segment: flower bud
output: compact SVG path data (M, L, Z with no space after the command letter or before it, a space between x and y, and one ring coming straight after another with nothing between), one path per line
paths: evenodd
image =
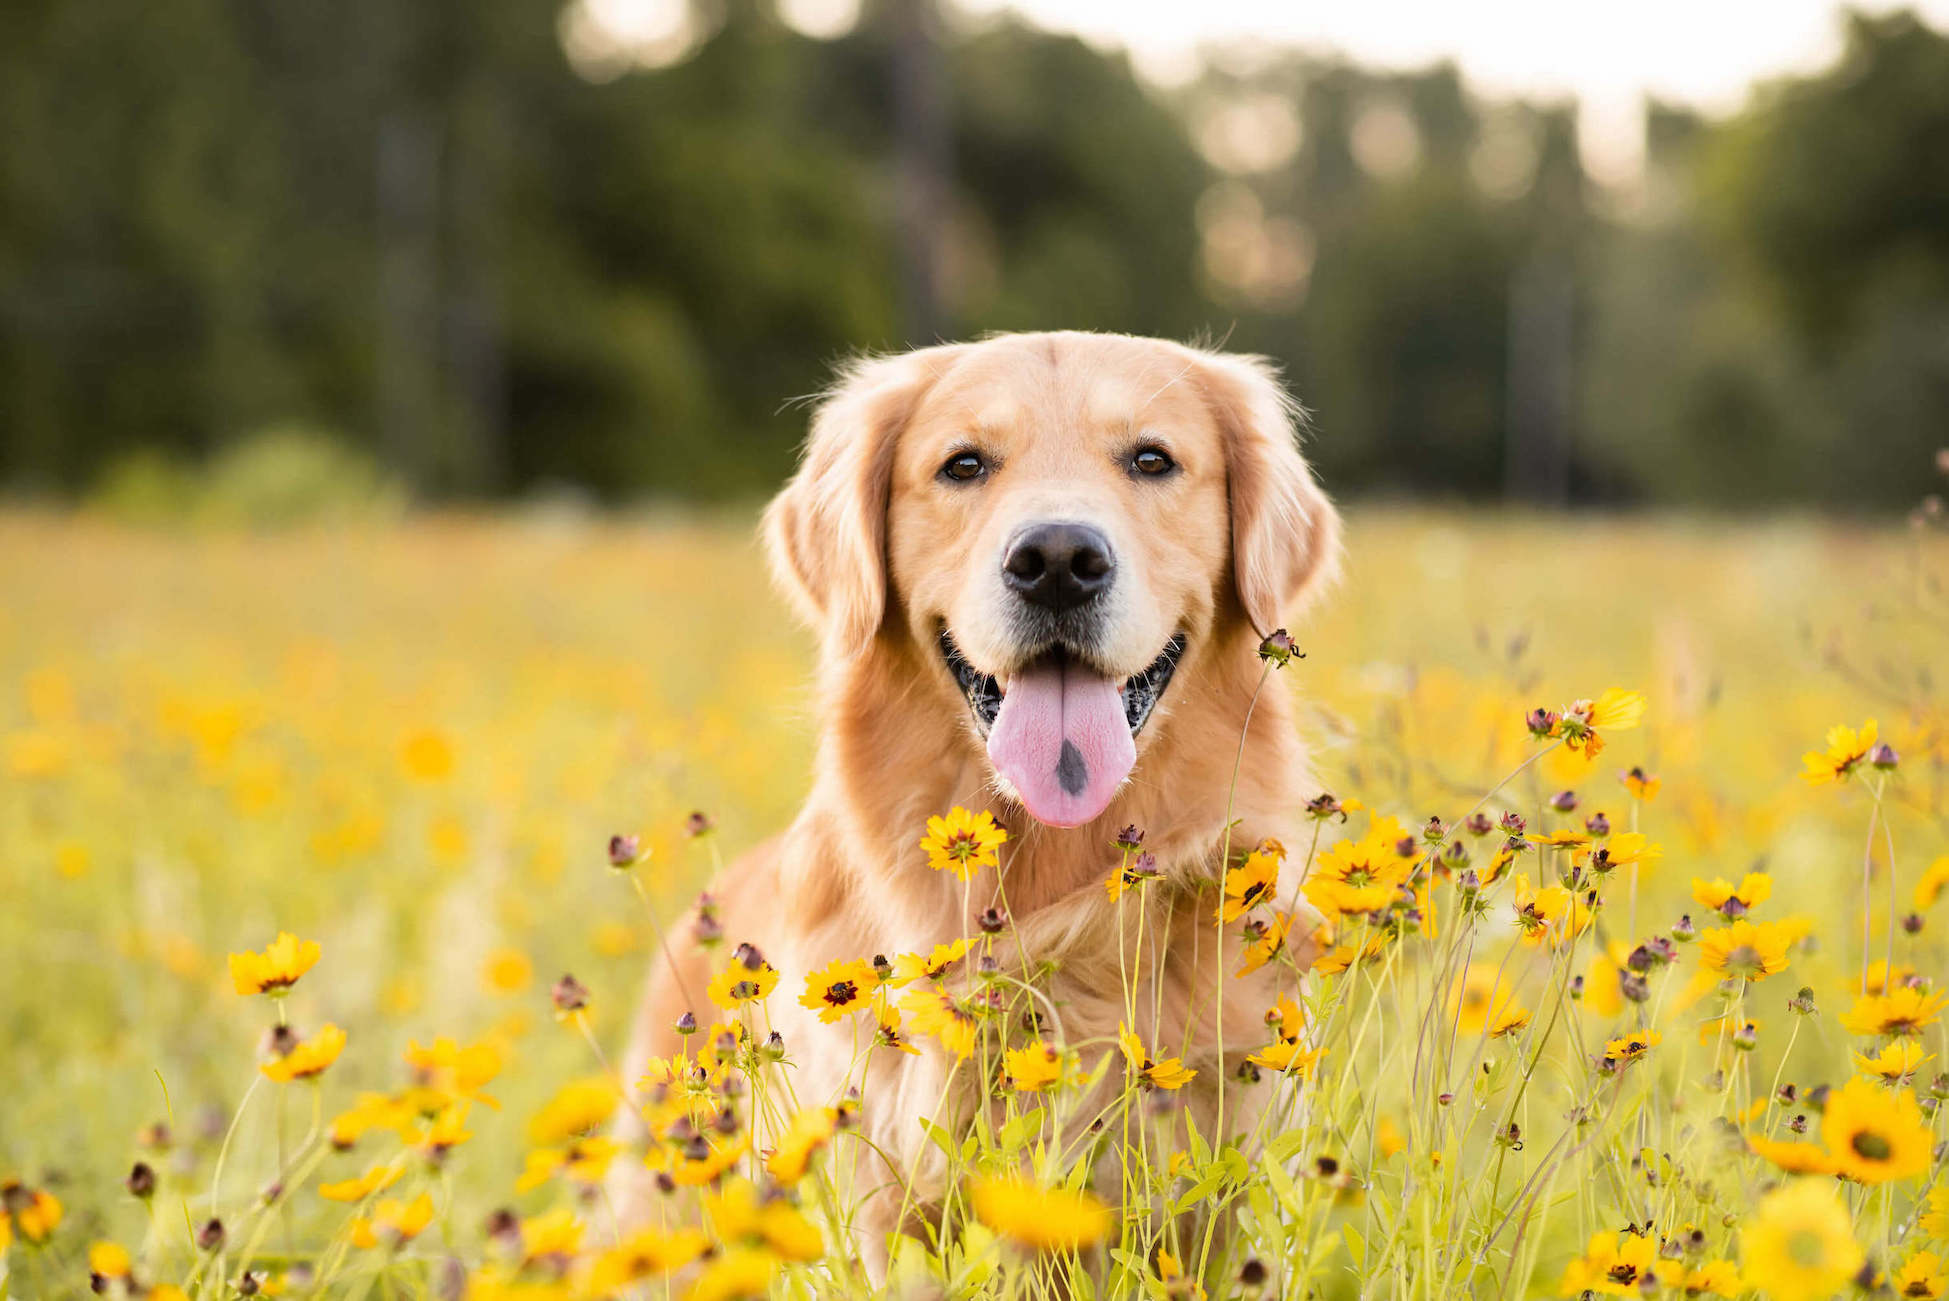
M1471 834L1478 837L1486 835L1493 829L1494 824L1486 812L1478 811L1469 816L1463 824L1466 830Z
M1238 1276L1241 1285L1248 1288L1255 1288L1263 1285L1268 1277L1267 1267L1256 1258L1248 1258L1241 1267Z
M1563 790L1554 795L1549 802L1552 809L1560 813L1570 813L1576 809L1578 802L1575 792L1571 790Z
M1605 813L1599 810L1586 819L1585 825L1586 829L1592 836L1601 837L1608 836L1611 832L1611 824Z
M1424 839L1432 844L1440 844L1447 838L1447 832L1439 816L1431 816L1425 825L1422 834Z
M1869 758L1871 763L1875 768L1885 771L1893 770L1898 766L1899 760L1897 753L1886 741L1877 744L1870 753Z
M1697 939L1699 933L1689 914L1681 916L1670 937L1678 943L1688 943Z
M708 815L701 811L692 811L685 820L685 833L692 838L696 838L706 835L714 829L714 823Z
M1789 1000L1788 1006L1791 1011L1801 1015L1814 1015L1818 1011L1812 987L1804 985L1793 998Z
M1275 668L1282 668L1295 658L1304 658L1303 653L1298 652L1292 639L1286 629L1279 628L1265 638L1258 648L1259 657Z
M1506 811L1501 816L1499 823L1500 829L1510 837L1520 837L1526 832L1526 820L1521 813L1514 811Z
M1925 926L1925 918L1919 913L1909 913L1902 918L1901 925L1905 933L1912 935L1921 933Z
M224 1226L219 1218L211 1218L197 1231L195 1241L199 1249L206 1251L215 1251L222 1248L226 1235Z
M145 1162L138 1161L133 1165L125 1182L125 1186L130 1194L140 1199L146 1200L154 1194L157 1186L157 1177L153 1168Z
M982 912L977 919L979 928L983 933L992 935L1000 933L1008 924L1008 914L1003 910L996 907L990 907Z
M608 843L608 862L613 869L626 870L632 868L642 859L643 855L639 837L635 835L616 835L611 837Z
M557 1012L566 1015L581 1011L587 1007L591 992L571 974L565 973L555 984L551 991L551 1000Z
M1556 732L1560 721L1559 715L1552 711L1539 707L1530 710L1525 719L1526 725L1533 737L1539 739L1551 736Z
M1731 1041L1734 1048L1743 1051L1752 1051L1757 1045L1757 1029L1755 1024L1751 1022L1745 1022L1734 1034Z
M693 1011L686 1009L675 1022L674 1027L677 1033L681 1036L687 1037L697 1032L699 1027L697 1019Z

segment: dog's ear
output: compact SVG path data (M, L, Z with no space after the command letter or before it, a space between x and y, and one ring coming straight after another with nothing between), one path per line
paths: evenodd
M893 459L899 431L905 426L940 362L938 349L890 357L858 359L846 365L817 406L798 471L764 512L763 531L776 584L830 651L843 654L862 648L881 626L887 607L886 523Z
M1305 422L1304 410L1283 389L1272 366L1262 358L1200 353L1205 391L1224 443L1228 477L1234 582L1245 616L1262 636L1298 612L1337 575L1340 557L1340 516L1315 481L1298 448L1298 435Z

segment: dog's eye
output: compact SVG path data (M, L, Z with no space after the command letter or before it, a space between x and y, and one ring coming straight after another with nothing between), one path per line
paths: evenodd
M987 462L979 454L971 452L960 452L951 457L939 470L940 477L959 482L967 482L980 478L988 469Z
M1176 468L1175 463L1168 454L1156 447L1146 447L1137 451L1130 460L1131 468L1140 474L1148 476L1161 476Z

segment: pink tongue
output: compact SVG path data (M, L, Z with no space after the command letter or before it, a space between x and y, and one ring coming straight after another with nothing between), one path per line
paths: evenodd
M1074 828L1100 815L1134 764L1135 750L1118 685L1070 662L1027 669L1011 680L988 738L988 752L995 769L1013 785L1030 814L1047 825Z

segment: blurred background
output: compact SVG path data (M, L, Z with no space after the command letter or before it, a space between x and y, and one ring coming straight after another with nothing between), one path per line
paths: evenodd
M1655 3L1619 27L1531 3L1449 14L1399 0L1355 8L1270 3L1166 7L1063 0L936 6L932 0L364 0L267 6L199 0L83 5L13 5L0 68L0 484L16 498L96 501L128 514L170 515L227 492L246 512L300 513L334 501L582 495L601 500L753 498L785 473L804 418L788 401L816 390L838 356L1002 329L1072 327L1209 339L1278 358L1319 422L1314 457L1337 494L1490 502L1905 508L1949 417L1949 9Z

